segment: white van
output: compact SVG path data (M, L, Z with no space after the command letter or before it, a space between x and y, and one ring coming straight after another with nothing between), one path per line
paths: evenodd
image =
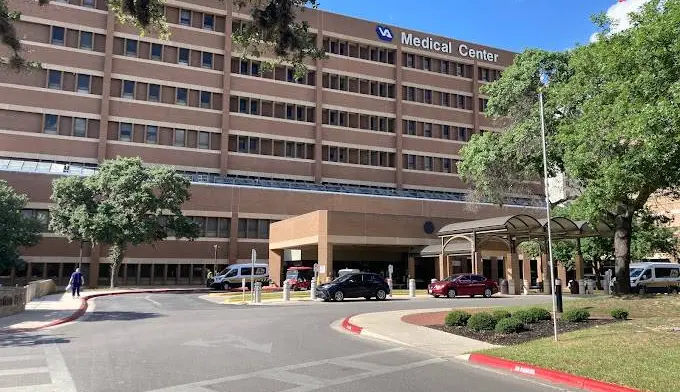
M254 264L254 273L251 273L252 269L252 263L248 263L246 264L237 264L229 265L215 276L210 286L213 288L221 290L227 289L233 287L241 287L242 279L246 278L246 286L250 287L251 277L254 279L254 282L262 282L264 283L268 281L268 264L260 263Z
M643 263L634 263L630 264L630 280L631 290L640 294L649 293L677 293L680 289L680 264L668 263L658 263L647 262Z

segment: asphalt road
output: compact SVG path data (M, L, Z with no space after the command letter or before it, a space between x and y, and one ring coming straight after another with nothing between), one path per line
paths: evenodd
M273 306L219 305L200 299L198 295L156 294L142 294L100 298L90 302L95 308L77 322L36 333L0 336L0 392L86 391L101 392L177 392L386 391L397 392L418 391L531 392L563 390L510 375L477 368L461 362L434 357L418 351L371 340L338 331L330 326L335 321L357 313L415 308L504 305L550 301L546 297L436 300L348 301L341 303L304 303Z

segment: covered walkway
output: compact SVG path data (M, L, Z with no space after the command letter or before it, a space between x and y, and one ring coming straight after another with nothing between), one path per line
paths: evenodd
M547 244L548 224L547 219L538 219L529 215L522 214L455 223L442 227L438 233L440 244L424 247L420 254L425 257L439 257L437 277L447 276L452 271L453 257L458 256L469 256L472 262L472 273L484 274L483 261L483 253L490 251L497 253L500 249L505 255L502 265L504 277L508 280L509 294L520 294L523 285L529 286L520 279L520 267L517 246L523 242L534 240ZM550 220L550 227L553 240L566 239L573 239L577 240L576 271L576 279L582 279L584 273L583 260L580 250L580 238L600 236L611 236L614 230L602 220L593 224L583 221L575 221L562 217L555 217ZM542 255L544 277L549 277L547 266L547 255ZM528 262L523 262L524 281L530 274Z

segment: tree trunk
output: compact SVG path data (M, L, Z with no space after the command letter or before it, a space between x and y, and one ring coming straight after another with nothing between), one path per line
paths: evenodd
M110 266L110 287L111 289L115 288L116 282L118 276L118 272L121 264L124 257L124 253L125 249L123 245L117 244L112 244L109 250Z
M630 292L630 282L629 271L633 214L628 207L620 207L615 219L614 251L615 259L615 274L616 278L615 287L616 294L626 294Z

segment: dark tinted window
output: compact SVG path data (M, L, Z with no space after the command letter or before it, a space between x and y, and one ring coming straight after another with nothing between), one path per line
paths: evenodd
M482 276L476 275L472 275L471 278L472 281L477 282L482 282L486 281L486 278Z

